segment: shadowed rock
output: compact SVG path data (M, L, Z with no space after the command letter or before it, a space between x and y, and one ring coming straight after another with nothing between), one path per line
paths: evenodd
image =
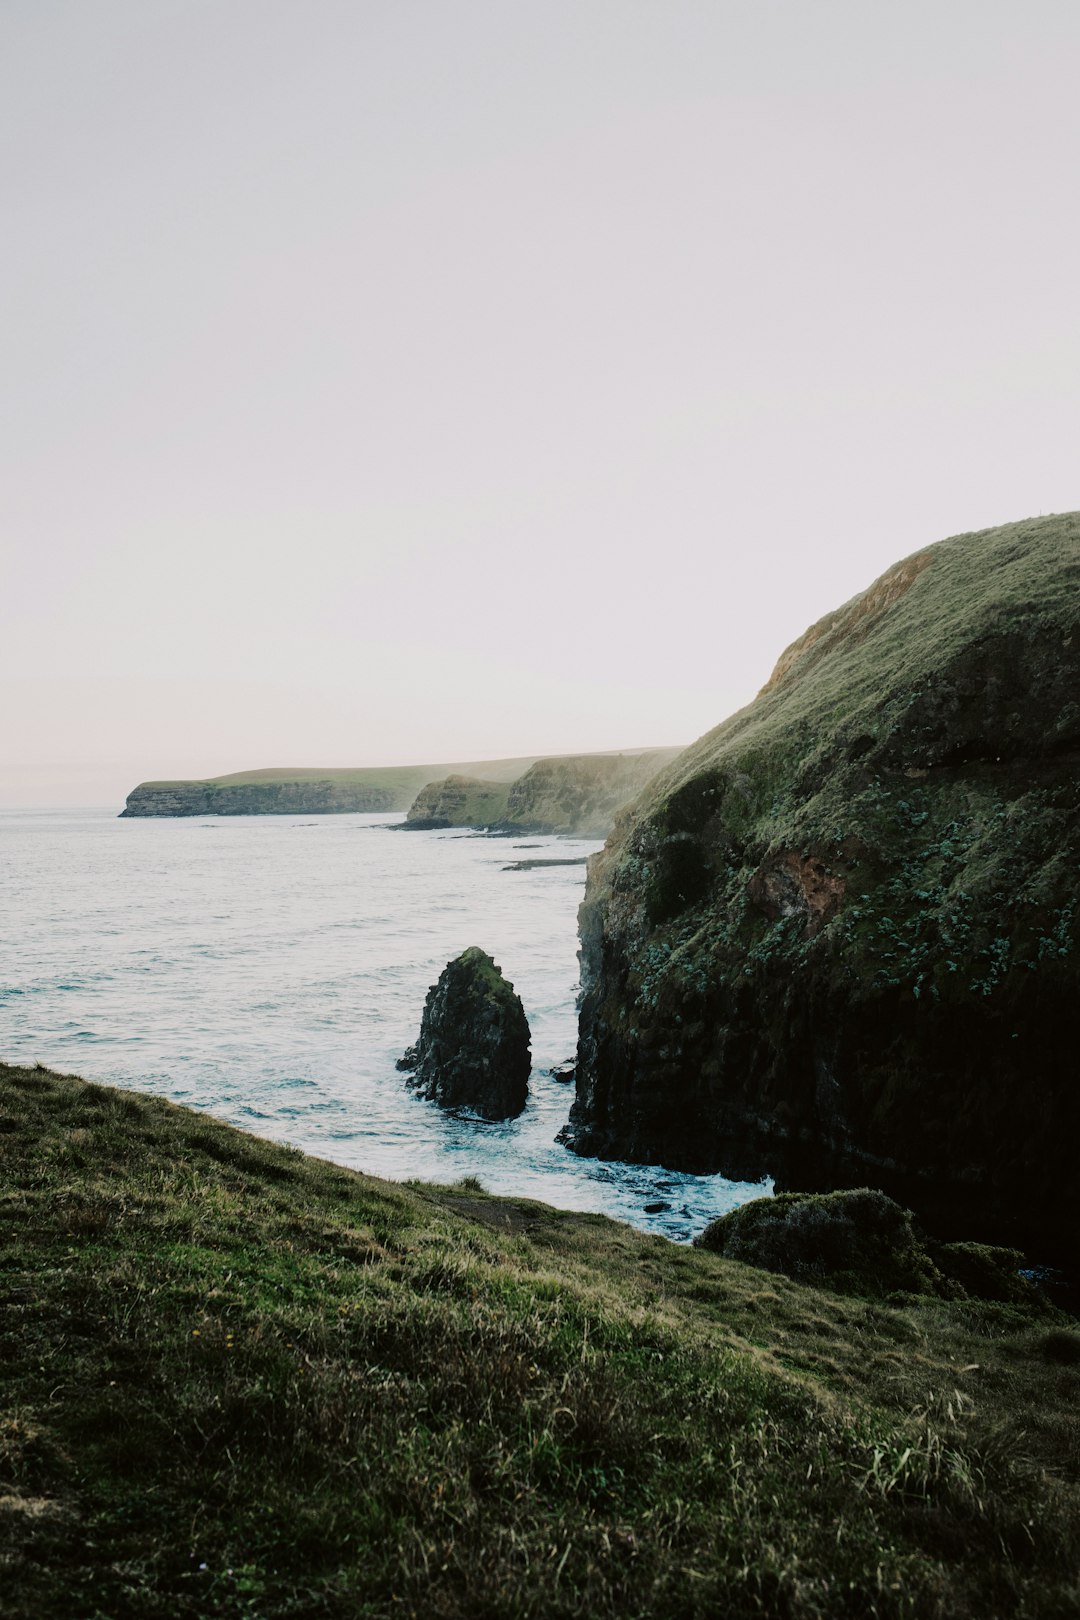
M525 1107L530 1066L530 1031L520 998L489 955L472 946L447 965L436 984L429 990L423 1013L419 1040L398 1062L399 1069L413 1071L408 1084L426 1098L448 1108L468 1107L488 1120L515 1117Z
M878 1190L865 1188L824 1194L787 1194L752 1201L715 1220L693 1240L695 1247L708 1249L732 1259L839 1292L872 1297L902 1293L954 1298L975 1297L1019 1304L1034 1310L1046 1309L1039 1295L1019 1270L1023 1257L1015 1250L967 1242L939 1243L925 1236L912 1213Z

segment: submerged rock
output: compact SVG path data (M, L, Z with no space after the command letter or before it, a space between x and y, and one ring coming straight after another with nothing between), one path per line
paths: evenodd
M749 1179L771 1173L781 1189L820 1190L873 1183L944 1231L1035 1247L1047 1258L1071 1249L1080 1226L1080 1127L1077 873L1080 859L1080 513L952 538L911 556L788 648L758 699L692 746L650 785L591 864L581 914L582 999L575 1103L565 1138L576 1151Z
M525 1107L530 1066L530 1031L520 998L489 955L473 946L449 963L429 992L424 1006L419 1041L400 1058L398 1068L414 1071L408 1084L426 1098L449 1108L467 1107L489 1120L515 1117Z

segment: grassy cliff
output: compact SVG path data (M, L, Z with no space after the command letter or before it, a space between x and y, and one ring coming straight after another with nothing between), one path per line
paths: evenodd
M733 1173L772 1171L790 1188L877 1185L952 1228L1071 1251L1080 1220L1075 1165L1080 1143L1077 872L1080 855L1080 515L1068 514L957 537L910 556L788 648L759 698L690 748L650 786L592 866L582 912L583 1006L572 1139L579 1150Z
M511 784L452 774L445 779L426 784L411 805L403 827L414 830L426 830L457 826L485 828L503 819Z
M790 1617L1062 1617L1080 1606L1080 1335L1046 1315L969 1299L842 1297L705 1252L682 1248L611 1222L457 1188L389 1185L263 1142L169 1103L44 1072L0 1066L3 1413L0 1417L0 1532L5 1614L16 1620L173 1620L183 1617L504 1617Z

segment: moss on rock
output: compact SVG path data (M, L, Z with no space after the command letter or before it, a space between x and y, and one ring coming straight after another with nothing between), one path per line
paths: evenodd
M927 1239L913 1214L876 1189L863 1188L824 1194L783 1194L750 1202L713 1221L694 1241L694 1246L839 1292L864 1297L886 1297L909 1294L955 1299L971 1297L1040 1309L1040 1296L1019 1271L1023 1259L1018 1251L973 1243L941 1244Z

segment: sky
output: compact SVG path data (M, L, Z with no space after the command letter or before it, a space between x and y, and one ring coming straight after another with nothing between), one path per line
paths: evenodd
M0 8L0 805L117 804L137 781L281 765L380 765L690 742L752 697L786 644L904 555L944 536L1080 505L1080 7L1072 0L378 0L4 0Z

